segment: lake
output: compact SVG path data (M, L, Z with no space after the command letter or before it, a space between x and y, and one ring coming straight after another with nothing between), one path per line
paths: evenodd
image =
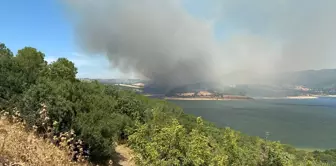
M186 113L200 116L204 119L215 123L217 126L222 127L228 126L232 128L247 134L256 136L265 137L267 132L269 132L268 138L272 140L277 140L283 143L292 145L298 148L317 149L325 149L336 148L336 98L320 98L316 99L306 99L302 100L290 99L253 100L229 101L170 101L182 107Z

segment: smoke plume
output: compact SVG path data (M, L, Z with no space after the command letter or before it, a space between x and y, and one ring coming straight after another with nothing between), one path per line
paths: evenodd
M313 0L276 0L272 1L266 0L194 0L67 0L67 4L70 8L76 30L78 43L85 51L91 54L103 54L107 56L112 66L125 73L134 72L152 80L156 83L169 87L202 81L214 81L234 79L234 78L222 78L228 73L236 71L247 71L262 74L276 72L336 67L336 59L333 55L336 50L332 50L336 40L336 1L332 0L317 1ZM186 5L194 5L200 9L198 14L192 13L187 9ZM218 32L224 32L224 37L218 39ZM240 82L250 82L252 78L247 77ZM205 3L210 5L201 7ZM207 17L198 17L203 14ZM213 11L208 13L201 11Z

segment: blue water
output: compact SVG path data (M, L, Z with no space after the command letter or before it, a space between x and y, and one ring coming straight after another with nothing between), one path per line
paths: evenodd
M232 101L171 101L185 109L185 112L191 114L202 117L207 120L211 121L221 127L228 126L247 134L256 136L265 137L267 132L269 132L269 139L279 141L283 143L290 144L296 147L303 148L323 149L336 148L336 98L321 98L317 99L308 99L300 100L292 99L270 100Z

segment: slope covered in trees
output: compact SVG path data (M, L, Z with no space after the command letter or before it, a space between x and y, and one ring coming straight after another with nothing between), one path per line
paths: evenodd
M104 85L97 82L82 82L76 79L77 70L73 63L62 57L49 65L44 59L44 54L34 48L26 47L18 51L16 57L4 44L0 44L0 109L5 110L12 114L19 112L25 122L27 130L36 130L38 134L46 139L59 136L63 133L73 133L74 137L82 142L85 153L90 161L94 163L106 164L115 154L115 142L126 142L136 154L136 161L138 165L188 165L192 166L207 165L219 166L224 165L258 165L262 166L271 165L277 166L288 165L323 165L322 161L331 163L335 161L334 157L324 158L324 153L310 153L296 150L288 146L256 137L247 136L228 128L217 128L212 124L199 118L184 114L181 109L165 101L152 99L108 85ZM327 154L333 157L333 152Z

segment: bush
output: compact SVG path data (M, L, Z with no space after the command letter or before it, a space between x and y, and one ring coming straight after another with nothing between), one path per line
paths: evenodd
M89 145L90 155L91 160L98 163L106 161L115 155L114 147L114 143L118 140L119 136L131 125L131 119L126 116L119 114L109 114L101 110L94 110L88 113L82 113L77 116L76 121L75 129L79 135L82 140Z
M145 97L130 91L120 89L113 86L100 84L96 81L92 82L82 82L75 78L77 70L73 63L64 58L60 58L55 62L48 64L44 61L44 54L33 48L29 47L19 50L15 57L4 45L0 43L0 108L8 110L19 110L27 125L28 129L38 129L39 134L47 138L60 137L67 140L69 144L74 144L74 139L80 142L84 141L83 147L88 149L89 158L92 162L104 164L115 155L114 147L115 142L122 141L128 143L137 154L138 165L219 165L257 165L261 166L272 165L276 166L291 165L320 165L324 163L335 164L336 162L334 150L322 152L304 153L279 143L266 140L256 137L250 137L228 128L217 128L214 124L184 113L182 109L165 101ZM72 129L75 131L74 138L67 138ZM55 144L59 144L57 138ZM76 152L81 151L77 148Z

